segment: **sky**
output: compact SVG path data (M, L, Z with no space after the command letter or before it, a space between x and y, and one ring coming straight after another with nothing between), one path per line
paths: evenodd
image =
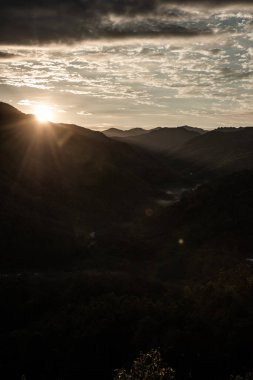
M9 103L26 113L33 113L38 105L43 104L51 109L52 121L72 123L98 130L114 127L123 129L136 128L174 127L187 124L192 126L210 129L222 126L253 126L253 1L211 1L135 0L1 0L0 11L0 100Z

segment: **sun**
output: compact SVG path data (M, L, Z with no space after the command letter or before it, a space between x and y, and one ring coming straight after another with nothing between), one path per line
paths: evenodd
M53 116L53 114L52 109L48 106L44 105L40 104L42 105L37 105L34 110L34 113L38 121L42 122L46 122L52 120Z

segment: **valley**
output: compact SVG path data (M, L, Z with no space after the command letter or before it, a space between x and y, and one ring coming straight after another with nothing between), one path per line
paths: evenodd
M177 380L229 380L230 375L245 374L252 371L253 305L252 301L253 281L252 253L253 177L253 128L207 131L194 129L187 126L173 129L135 130L133 134L110 131L111 136L73 125L46 122L41 124L31 115L25 115L6 103L0 103L0 212L1 218L0 241L0 298L1 302L0 355L0 374L6 379L20 379L23 374L27 379L72 380L83 378L113 380L115 368L127 367L139 352L159 347L166 363L175 370Z

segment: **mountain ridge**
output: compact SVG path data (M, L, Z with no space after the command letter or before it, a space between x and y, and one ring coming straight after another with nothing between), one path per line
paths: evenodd
M22 261L27 264L28 257L31 264L35 262L57 262L54 256L59 258L60 252L72 252L83 246L87 248L87 237L92 230L112 229L115 223L130 221L137 215L142 215L151 202L161 182L174 180L175 174L160 158L141 149L111 139L98 132L73 125L47 122L39 123L33 115L26 115L10 107L1 118L1 109L6 110L6 106L0 105L0 162L1 240L2 256L0 262L18 266ZM9 259L6 258L4 247L8 247ZM35 248L40 254L33 257L32 253ZM25 251L20 258L19 253L21 247ZM5 115L12 113L10 119Z
M193 139L188 141L171 154L170 152L167 152L170 157L182 162L182 167L187 163L190 171L203 171L217 173L220 171L221 174L225 172L231 173L235 171L245 170L253 168L253 152L252 148L253 144L253 127L243 127L241 128L232 128L234 129L219 128L199 136L197 136Z
M121 139L131 144L153 151L157 152L161 152L172 151L176 149L187 141L199 135L198 131L187 129L183 127L172 128L168 128L160 128L152 130L147 133L135 136L117 138L117 141Z

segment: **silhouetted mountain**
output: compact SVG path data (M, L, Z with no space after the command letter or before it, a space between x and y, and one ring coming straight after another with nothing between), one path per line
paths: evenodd
M197 136L199 136L199 132L182 127L176 128L160 128L152 130L147 133L135 136L124 137L124 140L133 145L139 146L152 151L159 152L167 152L172 151L178 148L188 141Z
M150 131L140 128L135 128L127 130L123 130L115 128L111 128L109 129L102 132L102 133L108 137L125 137L136 136L144 134L149 132Z
M172 155L179 160L181 160L182 168L188 168L187 171L220 171L221 173L238 171L253 168L253 128L248 127L246 128L220 128L201 135L187 142L176 151Z
M0 121L1 125L5 123L9 124L10 123L16 120L25 119L27 118L27 115L23 114L22 112L18 110L14 107L6 103L2 102L0 102Z
M113 228L113 224L133 218L138 209L143 210L155 191L154 183L174 178L159 158L123 143L114 141L99 133L74 125L47 123L40 123L31 115L25 115L3 103L0 106L0 173L2 263L12 261L11 255L14 251L16 263L21 262L27 263L25 257L29 256L30 263L42 260L48 266L48 261L43 255L49 256L52 264L54 253L60 254L62 263L64 259L64 252L73 252L73 248L87 247L90 232L105 228ZM22 248L22 256L18 256Z

